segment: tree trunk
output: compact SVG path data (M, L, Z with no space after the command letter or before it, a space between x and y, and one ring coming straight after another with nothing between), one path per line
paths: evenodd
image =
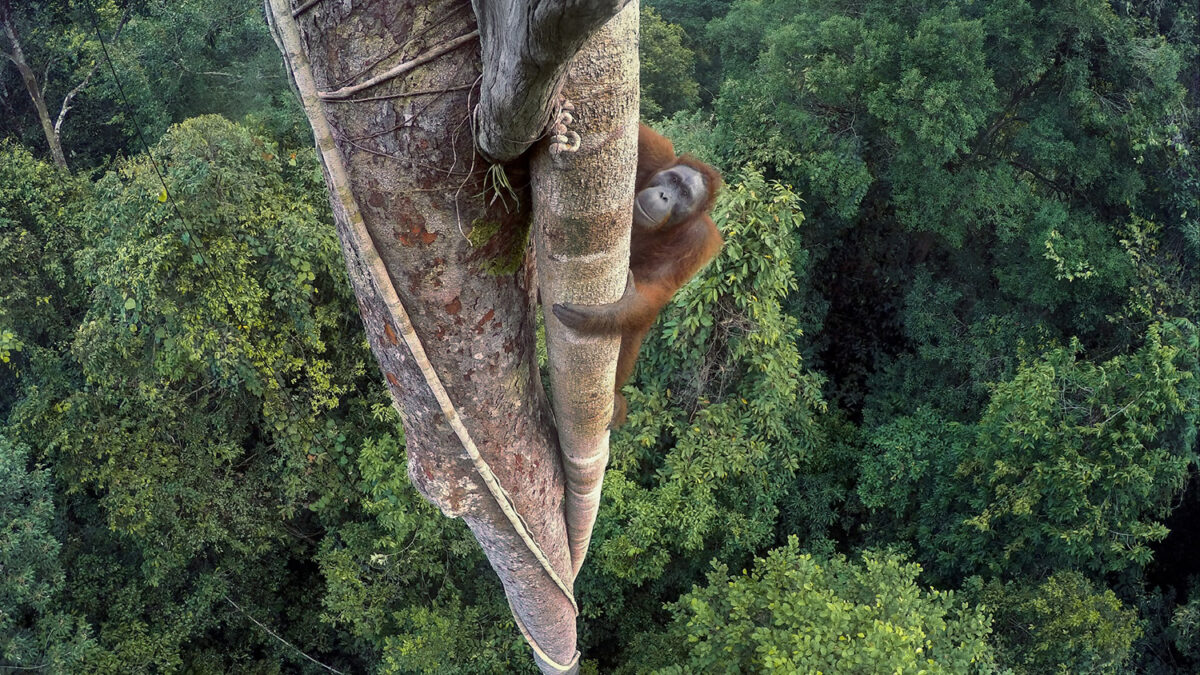
M536 153L533 160L534 238L542 302L545 307L561 302L601 304L619 300L627 282L638 130L638 4L635 0L586 43L569 69L563 95L574 103L578 119L570 127L582 138L578 152ZM550 311L545 313L550 382L567 481L566 518L574 573L578 573L587 551L600 500L602 480L609 453L609 423L612 416L615 367L621 338L583 337L565 328Z
M316 137L339 235L369 341L400 411L406 432L409 475L420 492L448 516L464 518L501 581L518 624L544 673L578 670L572 559L564 513L565 480L555 431L538 374L534 346L534 267L530 259L512 269L524 249L531 199L520 163L509 174L515 196L486 179L488 166L475 152L470 116L481 76L479 43L470 39L476 18L455 0L383 0L373 3L306 2L294 11L287 0L268 0L268 14ZM625 63L618 94L600 95L601 77L579 95L596 95L598 113L583 126L589 133L611 128L618 139L564 161L580 184L552 188L558 168L541 161L538 180L571 219L560 224L587 226L606 243L592 247L609 253L607 262L593 268L604 282L579 293L565 280L553 288L557 298L616 298L623 288L627 260L610 250L628 237L629 210L616 202L631 199L633 170L625 137L637 130L629 121L629 69ZM611 393L614 350L610 347L591 369L608 375L595 390ZM602 235L591 216L625 232ZM624 50L637 55L626 16ZM593 461L586 476L599 496ZM599 203L588 185L604 185ZM602 115L624 115L609 127Z
M51 118L35 74L28 64L8 11L7 3L2 7L3 14L0 18L4 25L5 32L11 45L11 51L4 54L16 67L34 104L54 162L60 168L69 169L62 149L59 135Z

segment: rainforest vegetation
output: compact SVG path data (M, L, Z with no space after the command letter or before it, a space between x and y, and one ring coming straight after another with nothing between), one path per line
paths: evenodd
M584 672L829 672L1194 673L1200 670L1200 81L1200 20L1195 3L1086 0L646 0L641 8L641 116L676 144L722 170L727 186L713 213L726 242L720 256L677 294L652 330L627 393L630 421L616 433L591 553L576 584ZM405 472L405 437L363 333L310 133L258 4L237 0L0 0L0 278L0 672L95 673L536 673L497 581L469 531L418 497Z

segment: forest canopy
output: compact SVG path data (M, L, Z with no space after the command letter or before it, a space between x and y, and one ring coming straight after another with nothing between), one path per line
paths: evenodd
M684 150L721 169L727 185L712 214L726 242L718 257L678 293L652 329L626 393L630 420L614 437L589 559L576 583L584 672L982 672L1195 673L1200 667L1200 214L1200 16L1190 3L1075 1L646 0L641 9L641 117ZM535 672L500 588L467 528L422 500L405 475L405 437L363 332L311 136L259 6L233 0L0 2L0 257L0 672Z

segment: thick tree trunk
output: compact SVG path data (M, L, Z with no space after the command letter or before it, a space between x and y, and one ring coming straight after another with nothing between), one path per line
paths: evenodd
M5 33L10 43L10 50L4 54L16 67L34 104L54 162L58 167L68 169L58 132L51 118L35 74L28 64L5 3L0 21L3 21Z
M638 4L635 0L590 39L571 64L563 96L574 103L576 120L570 127L582 138L578 152L536 153L533 160L534 238L543 307L562 302L601 304L618 300L626 288L638 133ZM583 337L566 328L547 310L545 316L551 390L567 480L566 515L574 573L578 573L587 551L599 504L603 476L609 453L609 425L613 408L613 385L620 338Z
M574 600L559 587L573 582L563 511L564 481L555 436L536 368L533 324L533 270L527 264L514 273L493 274L496 255L524 247L519 225L529 213L507 213L498 199L486 209L485 163L475 156L470 124L470 87L480 74L478 46L474 41L339 103L322 103L315 94L364 81L475 30L474 16L459 2L396 1L359 4L321 2L294 21L287 0L268 0L276 28L315 133L324 165L338 230L368 336L401 413L406 432L410 476L420 492L449 516L465 519L501 580L514 615L539 655L539 665L547 672L560 672L553 664L577 668ZM464 446L465 429L536 545L524 540ZM422 364L422 344L454 410L448 410ZM495 229L497 235L475 248L465 235L476 228Z
M549 159L547 140L534 150L534 200L520 163L509 168L517 200L486 179L488 165L475 151L472 117L482 70L474 16L454 0L386 0L358 5L312 0L293 10L287 0L268 0L268 14L316 136L347 265L370 343L404 419L410 476L420 492L447 515L465 519L501 581L518 624L544 673L578 671L573 582L590 540L607 452L616 341L580 340L551 324L551 357L569 470L567 479L534 356L534 267L531 259L513 271L496 271L523 252L531 202L535 207L540 257L546 261L544 298L577 302L614 300L625 288L637 131L636 6L620 15L571 67L584 148ZM538 45L538 54L574 54L576 49L548 44L579 32L546 33L545 17L624 4L622 0L559 4L530 0L529 15L547 44L509 35L512 45ZM530 78L543 113L566 65L539 61L532 70L515 69ZM496 5L522 15L514 0L497 0Z

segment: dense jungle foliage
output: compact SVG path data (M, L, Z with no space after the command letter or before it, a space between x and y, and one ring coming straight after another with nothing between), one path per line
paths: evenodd
M685 149L723 169L729 186L714 214L727 242L721 255L676 297L653 331L629 388L630 423L616 435L592 552L577 585L585 672L828 672L1194 673L1200 670L1200 161L1200 20L1195 3L1003 0L647 0L642 8L643 116ZM13 63L0 68L0 672L70 673L326 673L534 673L497 581L467 529L419 499L403 471L405 441L358 320L310 137L257 4L233 0L39 0L11 4L9 18L54 118L76 85L60 136L69 171L54 166L34 102Z

